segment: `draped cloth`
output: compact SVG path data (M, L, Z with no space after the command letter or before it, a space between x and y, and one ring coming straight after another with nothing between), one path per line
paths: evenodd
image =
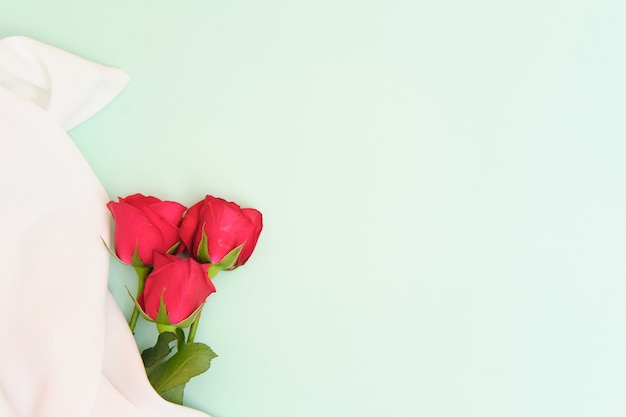
M128 81L128 76L122 70L101 65L25 37L11 37L0 40L0 311L2 333L0 347L0 416L7 417L208 417L204 413L164 401L149 385L134 339L122 314L107 288L109 256L100 239L109 240L110 216L105 205L109 199L100 182L66 132L98 112L120 93Z

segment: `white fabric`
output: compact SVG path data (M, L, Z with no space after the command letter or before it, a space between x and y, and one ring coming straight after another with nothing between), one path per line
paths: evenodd
M0 40L0 314L2 318L2 342L0 346L0 416L7 417L162 417L207 417L205 413L165 402L152 389L147 380L135 342L123 316L106 287L109 257L100 240L109 238L110 217L105 205L108 200L106 192L66 132L104 107L124 88L129 78L123 71L94 63L25 37L11 37Z

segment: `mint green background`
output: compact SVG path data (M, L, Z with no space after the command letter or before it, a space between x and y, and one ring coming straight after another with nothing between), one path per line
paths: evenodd
M209 372L187 386L187 403L219 417L302 417L325 416L487 417L626 416L626 255L625 29L626 7L623 1L595 0L294 1L132 0L83 1L5 0L0 7L0 36L26 34L96 61L124 68L133 78L124 93L100 114L70 132L112 197L140 192L192 204L207 192L262 210L266 226L254 256L244 268L216 277L217 293L210 297L197 339L209 343L219 355ZM113 262L110 286L127 312L130 307L122 286L133 285L132 273ZM151 327L140 327L140 344L152 339Z

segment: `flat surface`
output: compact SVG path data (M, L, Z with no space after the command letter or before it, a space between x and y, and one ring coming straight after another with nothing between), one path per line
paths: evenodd
M253 257L244 268L216 277L218 292L210 297L197 339L209 343L219 355L209 372L187 387L188 404L220 417L375 417L489 417L620 416L626 414L623 388L626 382L626 241L625 59L623 53L626 7L619 1L350 1L147 1L9 0L0 5L0 37L17 34L30 36L93 60L125 69L132 76L128 88L105 110L70 133L112 197L140 192L192 204L208 192L259 209L265 215L265 228ZM113 263L110 287L129 309L123 285L134 286L131 272ZM152 337L147 326L141 328L140 343Z

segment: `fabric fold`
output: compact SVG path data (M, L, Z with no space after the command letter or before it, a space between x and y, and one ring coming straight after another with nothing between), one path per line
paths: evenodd
M120 310L107 289L109 256L100 239L109 240L110 217L105 205L109 199L101 184L66 131L89 118L116 97L128 82L128 77L122 70L97 64L25 37L12 37L0 40L0 206L0 255L0 311L3 321L5 338L0 347L0 414L4 417L119 417L207 417L204 413L165 402L149 385L134 339Z
M123 70L102 65L23 36L11 36L0 41L0 84L41 107L66 131L71 129L98 112L119 94L128 82L129 77Z

